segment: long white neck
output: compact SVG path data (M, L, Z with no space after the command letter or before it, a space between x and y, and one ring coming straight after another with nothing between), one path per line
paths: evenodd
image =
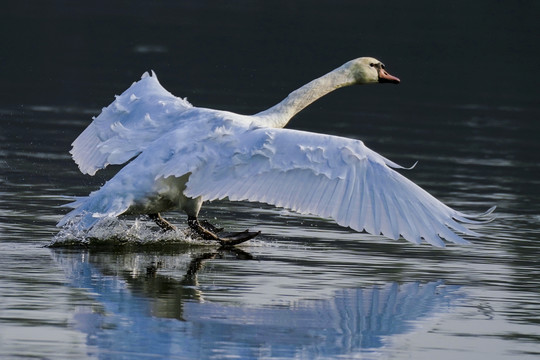
M289 94L284 100L272 107L264 111L255 114L266 126L270 127L283 128L289 122L291 118L303 109L318 99L335 90L342 87L351 85L356 82L351 76L346 64L310 82Z

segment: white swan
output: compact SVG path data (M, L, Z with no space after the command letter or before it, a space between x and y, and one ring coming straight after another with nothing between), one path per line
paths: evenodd
M162 87L154 74L145 74L101 113L73 143L71 154L82 172L92 175L109 164L129 163L98 190L66 206L74 208L57 225L62 226L70 222L82 229L89 229L101 218L129 214L147 214L164 229L175 229L158 214L173 209L186 211L189 226L204 238L217 240L224 244L235 244L257 236L257 232L238 233L228 237L221 237L216 234L220 229L199 222L197 217L203 201L227 198L233 201L243 200L268 203L304 214L311 214L333 219L340 225L395 239L401 237L418 244L423 239L434 246L444 246L443 240L461 244L468 243L453 230L470 235L479 235L460 224L481 222L450 208L392 169L401 167L366 147L361 141L335 136L283 129L292 117L315 100L338 88L351 85L389 82L397 84L400 80L387 72L381 62L373 58L365 57L353 60L294 91L281 102L265 111L249 116L223 111L194 107L185 100L174 96Z

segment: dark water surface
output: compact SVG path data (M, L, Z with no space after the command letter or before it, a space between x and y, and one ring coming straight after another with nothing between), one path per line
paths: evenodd
M539 97L538 2L408 2L318 1L302 2L122 1L114 2L10 1L1 15L0 147L0 359L144 359L239 358L491 359L536 358L540 356L540 260ZM484 236L471 239L473 245L436 249L349 231L325 220L302 216L261 204L214 202L203 207L202 215L228 228L261 230L264 235L232 252L188 240L168 245L145 220L121 220L100 231L163 240L151 247L46 248L59 232L55 225L65 212L65 196L88 194L116 172L115 167L91 177L81 175L69 155L70 144L96 114L149 68L155 70L165 88L197 105L253 114L274 104L295 88L357 56L372 55L385 62L389 71L402 79L400 86L355 87L341 90L312 105L291 122L290 127L359 138L374 150L405 166L419 161L417 168L404 174L452 207L475 214L497 204L496 221L476 229ZM186 221L181 213L169 213L168 218L183 227Z

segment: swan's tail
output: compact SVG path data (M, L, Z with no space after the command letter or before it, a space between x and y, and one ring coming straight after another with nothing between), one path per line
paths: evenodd
M89 196L76 198L73 202L63 205L63 207L68 207L73 209L58 222L57 227L61 227L68 226L76 228L78 230L89 230L98 222L102 219L108 217L115 217L126 211L128 207L124 201L120 201L107 196L101 188L100 190L92 193Z

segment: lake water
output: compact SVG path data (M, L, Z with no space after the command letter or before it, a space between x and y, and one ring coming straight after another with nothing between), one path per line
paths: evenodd
M437 4L421 0L412 5L345 2L338 8L325 1L225 4L209 2L103 2L75 5L68 1L34 2L11 2L2 16L3 33L12 28L0 45L9 51L1 57L5 71L0 86L0 359L256 359L350 359L531 359L540 357L540 214L538 68L538 4L526 1L507 5L488 2ZM295 88L357 56L374 55L385 62L390 72L403 80L399 86L354 87L338 91L312 105L291 122L290 127L363 139L367 146L402 165L420 164L404 174L452 207L475 214L497 205L495 221L473 229L483 234L468 246L450 246L440 249L353 232L324 219L298 215L262 204L215 202L204 205L201 216L231 230L258 229L263 234L235 250L225 250L184 237L181 231L171 238L161 234L145 219L122 219L99 228L101 238L121 235L129 239L124 245L110 240L92 247L46 247L59 236L55 225L65 212L66 196L85 195L96 189L119 169L114 167L92 177L81 175L69 155L70 143L106 105L148 69L155 69L164 87L198 105L252 114L272 105ZM184 214L172 212L165 215L182 229L186 226Z

